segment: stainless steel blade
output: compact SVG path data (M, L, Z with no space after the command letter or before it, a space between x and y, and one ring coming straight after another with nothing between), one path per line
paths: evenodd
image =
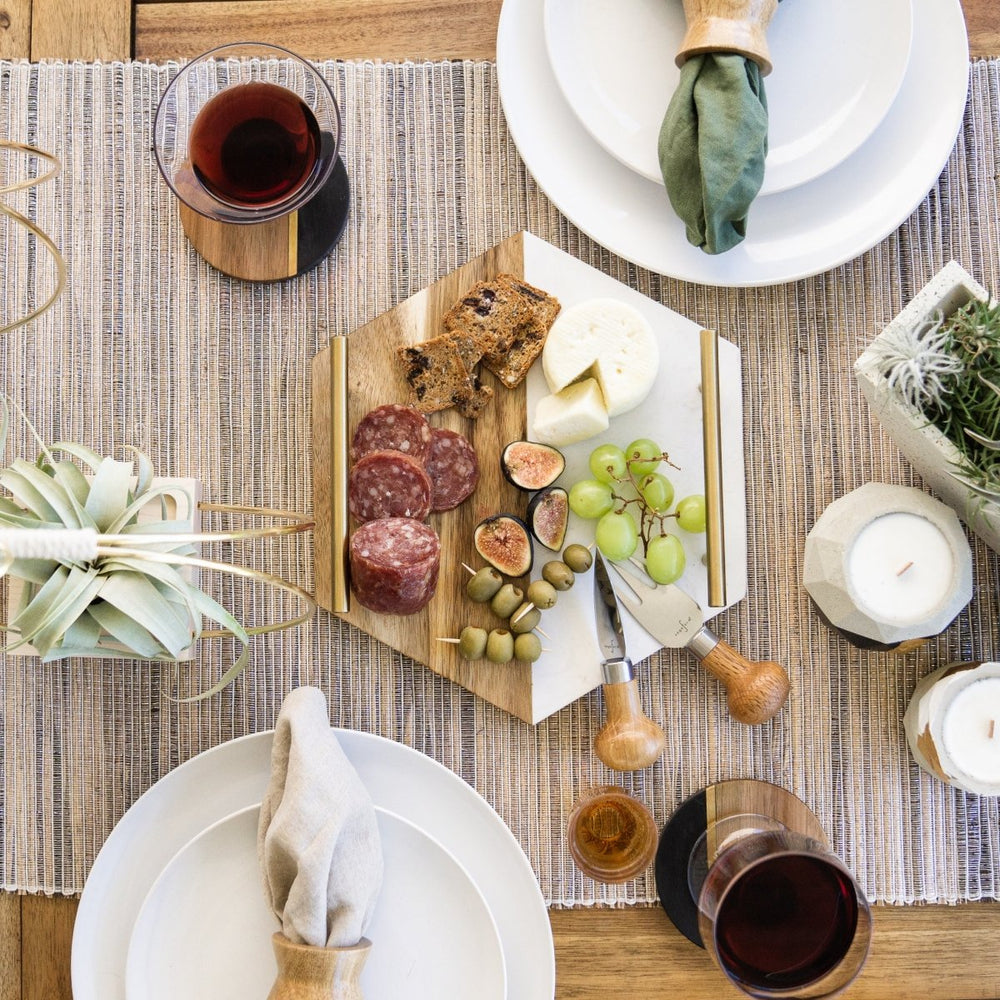
M670 648L686 648L694 637L702 630L704 621L703 611L696 601L675 585L653 585L619 563L611 565L624 584L618 591L618 600L648 632L664 646Z
M594 554L594 602L597 637L604 661L628 659L618 600L604 561L599 551Z

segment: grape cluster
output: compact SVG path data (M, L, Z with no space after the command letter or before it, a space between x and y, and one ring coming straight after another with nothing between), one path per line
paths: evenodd
M655 582L665 584L674 583L684 572L686 559L683 546L678 536L667 531L667 523L672 520L686 532L700 533L706 530L706 509L704 495L696 494L684 497L674 506L675 490L670 480L658 470L663 463L677 469L655 441L641 437L623 449L613 444L602 444L591 452L589 464L593 478L577 482L569 489L569 508L580 517L596 521L595 542L604 556L613 561L631 558L642 541L646 570ZM637 508L637 517L631 508Z

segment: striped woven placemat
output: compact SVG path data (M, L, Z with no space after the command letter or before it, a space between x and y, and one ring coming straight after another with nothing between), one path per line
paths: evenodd
M857 651L820 624L800 583L804 536L830 501L868 480L913 483L912 471L871 419L850 373L852 363L871 338L945 261L955 258L989 288L998 285L997 168L1000 62L973 62L969 105L956 148L940 180L910 219L873 251L824 275L774 288L734 290L687 285L634 267L590 241L556 211L525 170L503 122L493 64L322 64L346 112L346 164L354 188L348 232L330 259L301 279L269 285L244 284L213 271L189 248L151 152L151 125L158 98L176 66L0 63L0 118L8 137L54 152L65 166L59 179L10 200L52 235L69 262L69 290L41 320L0 340L0 384L23 406L43 438L81 441L107 454L133 443L150 454L159 472L199 478L206 500L310 510L310 360L332 335L347 333L513 232L530 231L737 343L744 353L750 597L715 620L717 630L752 658L775 658L788 667L794 687L786 709L772 725L751 729L731 723L714 682L682 651L663 651L640 667L643 703L668 732L666 752L651 770L622 777L604 771L590 749L604 712L597 691L532 728L324 613L303 628L255 640L249 669L223 693L199 704L180 703L173 696L217 679L233 650L208 642L192 667L173 668L123 661L0 660L0 886L17 890L78 893L103 839L137 796L178 763L226 739L271 727L284 693L303 683L328 692L333 723L378 733L429 754L462 776L495 807L519 839L553 905L647 902L656 898L651 874L620 887L599 887L575 870L563 834L572 802L586 785L616 780L647 802L661 825L682 799L712 781L751 776L782 784L811 806L870 897L886 902L975 900L1000 896L1000 809L997 801L969 796L927 778L908 755L900 719L916 680L943 662L994 657L998 614L997 557L974 538L977 597L948 632L916 652L896 658ZM216 553L311 586L311 542L302 536ZM31 302L47 266L19 235L3 230L4 311ZM250 625L287 612L280 599L219 581L214 592ZM5 458L36 453L22 426L13 426ZM21 166L0 163L0 182Z

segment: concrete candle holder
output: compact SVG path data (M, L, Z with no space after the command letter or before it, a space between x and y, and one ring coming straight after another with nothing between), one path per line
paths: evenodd
M922 769L940 780L971 793L988 796L1000 796L1000 662L950 664L942 667L923 678L916 687L904 717L904 729L911 752Z
M916 488L872 482L833 502L816 522L806 541L804 560L804 584L823 618L858 647L903 651L913 644L943 631L971 599L973 588L971 551L955 512Z
M899 449L928 485L994 550L1000 551L1000 515L983 504L981 499L953 475L961 456L953 443L918 411L904 401L889 383L879 364L877 344L898 329L917 327L937 314L947 317L973 300L987 301L990 295L959 265L952 260L930 280L889 324L854 364L855 375L872 412Z

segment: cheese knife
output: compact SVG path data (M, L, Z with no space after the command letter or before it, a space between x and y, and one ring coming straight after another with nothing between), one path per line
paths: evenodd
M664 731L645 715L641 708L634 668L627 654L618 601L603 558L598 550L594 560L594 601L597 638L602 654L602 673L606 718L605 724L595 738L595 751L600 760L613 770L624 771L639 770L652 764L659 756L665 744Z
M626 586L618 595L619 601L651 635L667 648L688 648L726 689L729 712L736 721L749 725L759 725L775 716L786 701L789 690L789 678L784 668L774 661L750 661L721 639L705 624L702 609L695 600L675 585L657 585L645 575L641 577L619 564L612 566Z

